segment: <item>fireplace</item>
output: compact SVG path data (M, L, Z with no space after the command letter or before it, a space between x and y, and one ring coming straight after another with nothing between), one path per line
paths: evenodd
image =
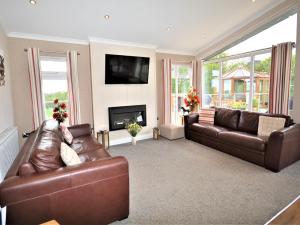
M146 105L132 105L134 106L130 106L110 107L108 108L109 116L109 130L111 131L125 129L126 122L127 123L131 121L135 121L138 122L141 126L145 126L147 125L146 114Z

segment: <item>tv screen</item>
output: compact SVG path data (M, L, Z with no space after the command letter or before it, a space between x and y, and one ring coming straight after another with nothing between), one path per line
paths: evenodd
M105 84L148 84L149 64L150 58L146 57L124 56L120 55L116 55L106 54L105 57Z

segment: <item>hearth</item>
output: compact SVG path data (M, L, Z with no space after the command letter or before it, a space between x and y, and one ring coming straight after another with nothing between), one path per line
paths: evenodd
M109 130L111 131L125 129L126 123L131 122L129 121L134 121L138 122L141 126L145 126L147 125L146 114L146 105L133 105L131 106L110 107L108 108L109 116Z

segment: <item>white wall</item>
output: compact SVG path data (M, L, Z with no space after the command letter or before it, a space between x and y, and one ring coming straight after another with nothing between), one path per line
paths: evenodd
M95 131L105 128L108 129L109 124L108 111L108 107L135 105L146 104L147 110L147 126L143 128L139 136L141 138L150 138L152 133L152 128L157 125L156 94L156 76L155 72L156 64L156 55L154 49L126 46L98 43L92 42L94 43L90 43L91 63L92 80L93 100L93 105L94 125ZM127 55L134 56L150 57L149 75L148 84L112 85L105 85L105 54ZM129 135L126 130L110 131L110 140L112 145L122 143L128 142L131 140Z
M8 47L7 38L0 24L0 54L4 54L5 60L5 79L6 83L5 86L1 86L0 89L0 133L4 131L4 130L13 126L14 125L13 112L12 102L11 83L11 79L10 75L9 64Z

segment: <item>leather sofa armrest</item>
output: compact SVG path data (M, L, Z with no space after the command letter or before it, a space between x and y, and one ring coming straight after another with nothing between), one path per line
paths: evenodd
M265 167L275 172L279 172L282 169L288 166L294 162L300 159L300 124L294 124L294 125L282 129L277 131L272 132L269 138L265 158Z
M73 166L66 167L53 171L44 173L40 173L29 176L21 177L17 176L6 179L0 185L0 203L1 207L24 201L29 201L38 197L47 196L51 196L51 194L58 192L71 190L77 187L80 187L86 185L94 186L97 182L99 188L101 189L101 182L106 182L106 180L127 176L128 181L128 163L125 157L117 156L119 157L114 157L100 160L88 162Z
M92 129L90 125L91 124L78 124L80 125L76 125L68 127L69 130L74 138L82 136L89 135L92 133Z
M190 113L192 114L185 115L184 118L184 129L185 137L186 139L190 139L189 132L189 126L194 123L198 123L199 119L199 113Z

